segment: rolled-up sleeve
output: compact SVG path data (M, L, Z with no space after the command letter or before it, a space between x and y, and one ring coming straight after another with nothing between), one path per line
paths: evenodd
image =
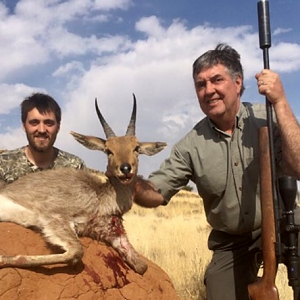
M163 162L158 170L150 174L149 179L155 186L162 195L167 203L171 198L174 195L185 186L186 186L191 178L191 170L189 160L189 156L188 152L180 151L180 144L176 144L171 151L170 157Z

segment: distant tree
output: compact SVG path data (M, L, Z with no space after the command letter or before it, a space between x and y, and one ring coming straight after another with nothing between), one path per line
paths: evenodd
M193 187L189 185L186 186L181 189L187 191L192 192L193 191Z

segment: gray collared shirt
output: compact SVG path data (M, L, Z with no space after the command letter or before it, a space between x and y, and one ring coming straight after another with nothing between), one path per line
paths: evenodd
M207 117L200 121L186 136L173 146L170 157L163 162L160 169L150 175L150 179L167 201L191 180L195 183L199 194L203 200L208 223L215 229L232 234L243 234L260 228L261 220L259 173L258 129L263 126L267 126L265 105L259 104L242 103L236 118L235 130L231 136L217 129ZM280 140L276 124L274 123L275 152L277 166L281 166L281 153ZM282 173L279 167L278 172Z

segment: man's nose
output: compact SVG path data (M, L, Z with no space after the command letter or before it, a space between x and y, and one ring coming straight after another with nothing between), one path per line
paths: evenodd
M215 90L215 86L212 82L211 84L211 81L207 80L206 82L205 91L207 94L213 93Z
M44 123L42 122L40 122L38 126L38 131L41 132L46 132L46 127Z

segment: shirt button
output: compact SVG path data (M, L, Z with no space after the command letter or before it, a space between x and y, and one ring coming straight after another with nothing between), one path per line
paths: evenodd
M235 162L234 165L237 166L238 166L238 162Z
M242 187L239 187L239 190L242 191Z

